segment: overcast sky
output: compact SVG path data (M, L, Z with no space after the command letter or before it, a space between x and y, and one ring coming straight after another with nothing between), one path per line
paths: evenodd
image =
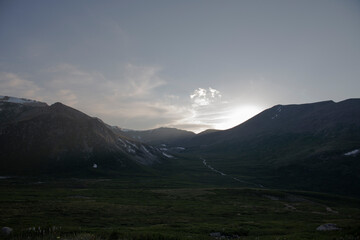
M222 0L180 0L81 1L31 0L0 0L0 95L30 98L51 104L58 101L100 118L109 124L132 129L148 129L163 126L175 127L197 132L209 128L225 129L236 125L262 110L277 104L306 103L327 100L339 101L360 96L360 1L302 0L262 0Z

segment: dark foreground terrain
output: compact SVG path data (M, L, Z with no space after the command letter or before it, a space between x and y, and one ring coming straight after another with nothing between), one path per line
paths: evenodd
M128 178L115 180L105 179L76 179L58 180L9 178L0 180L0 226L13 227L13 233L3 239L160 239L359 239L360 231L360 200L356 199L318 193L233 187L229 188L198 186L184 188L180 185L167 185L161 179L156 182L145 178L139 178L135 181ZM325 223L332 223L341 229L332 231L317 231L316 228Z

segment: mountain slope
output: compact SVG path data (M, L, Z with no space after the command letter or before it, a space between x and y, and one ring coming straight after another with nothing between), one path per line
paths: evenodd
M230 142L237 142L257 138L264 136L288 134L311 134L315 136L324 136L329 138L334 137L340 137L348 139L353 138L358 139L359 134L358 130L360 125L359 121L360 117L360 99L352 99L337 103L330 101L309 104L291 105L278 105L266 110L245 122L235 127L228 130L215 132L204 135L199 135L193 138L187 145L192 146L202 145L213 146Z
M188 154L200 155L206 158L211 165L220 171L239 177L254 179L259 183L268 187L280 187L353 194L360 191L360 154L355 150L360 149L360 99L350 99L337 103L329 101L310 104L290 105L278 105L266 110L242 124L228 130L202 135L198 135L191 140L184 144L188 150Z
M112 170L133 169L139 169L144 165L150 165L160 161L164 158L160 150L117 135L105 124L99 119L90 117L79 111L59 103L49 106L43 103L39 104L27 104L31 101L9 101L3 97L0 101L0 160L0 174L30 174L53 172L61 172L91 170L95 168L99 171L106 169Z
M135 140L136 141L138 141L150 144L157 145L163 144L175 146L182 142L186 141L197 135L195 133L188 131L178 129L174 128L169 128L161 127L163 128L159 128L150 130L141 131L131 130L126 130L118 129L118 132L123 135L131 138Z

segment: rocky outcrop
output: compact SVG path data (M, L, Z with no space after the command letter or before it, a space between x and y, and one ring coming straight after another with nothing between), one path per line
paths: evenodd
M6 236L10 235L13 231L13 229L9 227L2 227L1 230L1 234Z
M329 231L340 230L340 228L338 228L336 224L330 223L325 223L327 224L323 224L316 228L317 231Z

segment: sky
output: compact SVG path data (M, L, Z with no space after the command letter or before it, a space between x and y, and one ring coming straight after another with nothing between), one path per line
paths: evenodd
M113 1L31 0L0 0L0 95L28 98L49 103L61 102L102 120L109 124L123 128L140 130L161 127L173 127L198 132L209 128L226 129L237 125L265 109L278 104L298 104L329 100L339 101L360 97L360 1L342 0L335 1L329 0L222 0L123 0Z

